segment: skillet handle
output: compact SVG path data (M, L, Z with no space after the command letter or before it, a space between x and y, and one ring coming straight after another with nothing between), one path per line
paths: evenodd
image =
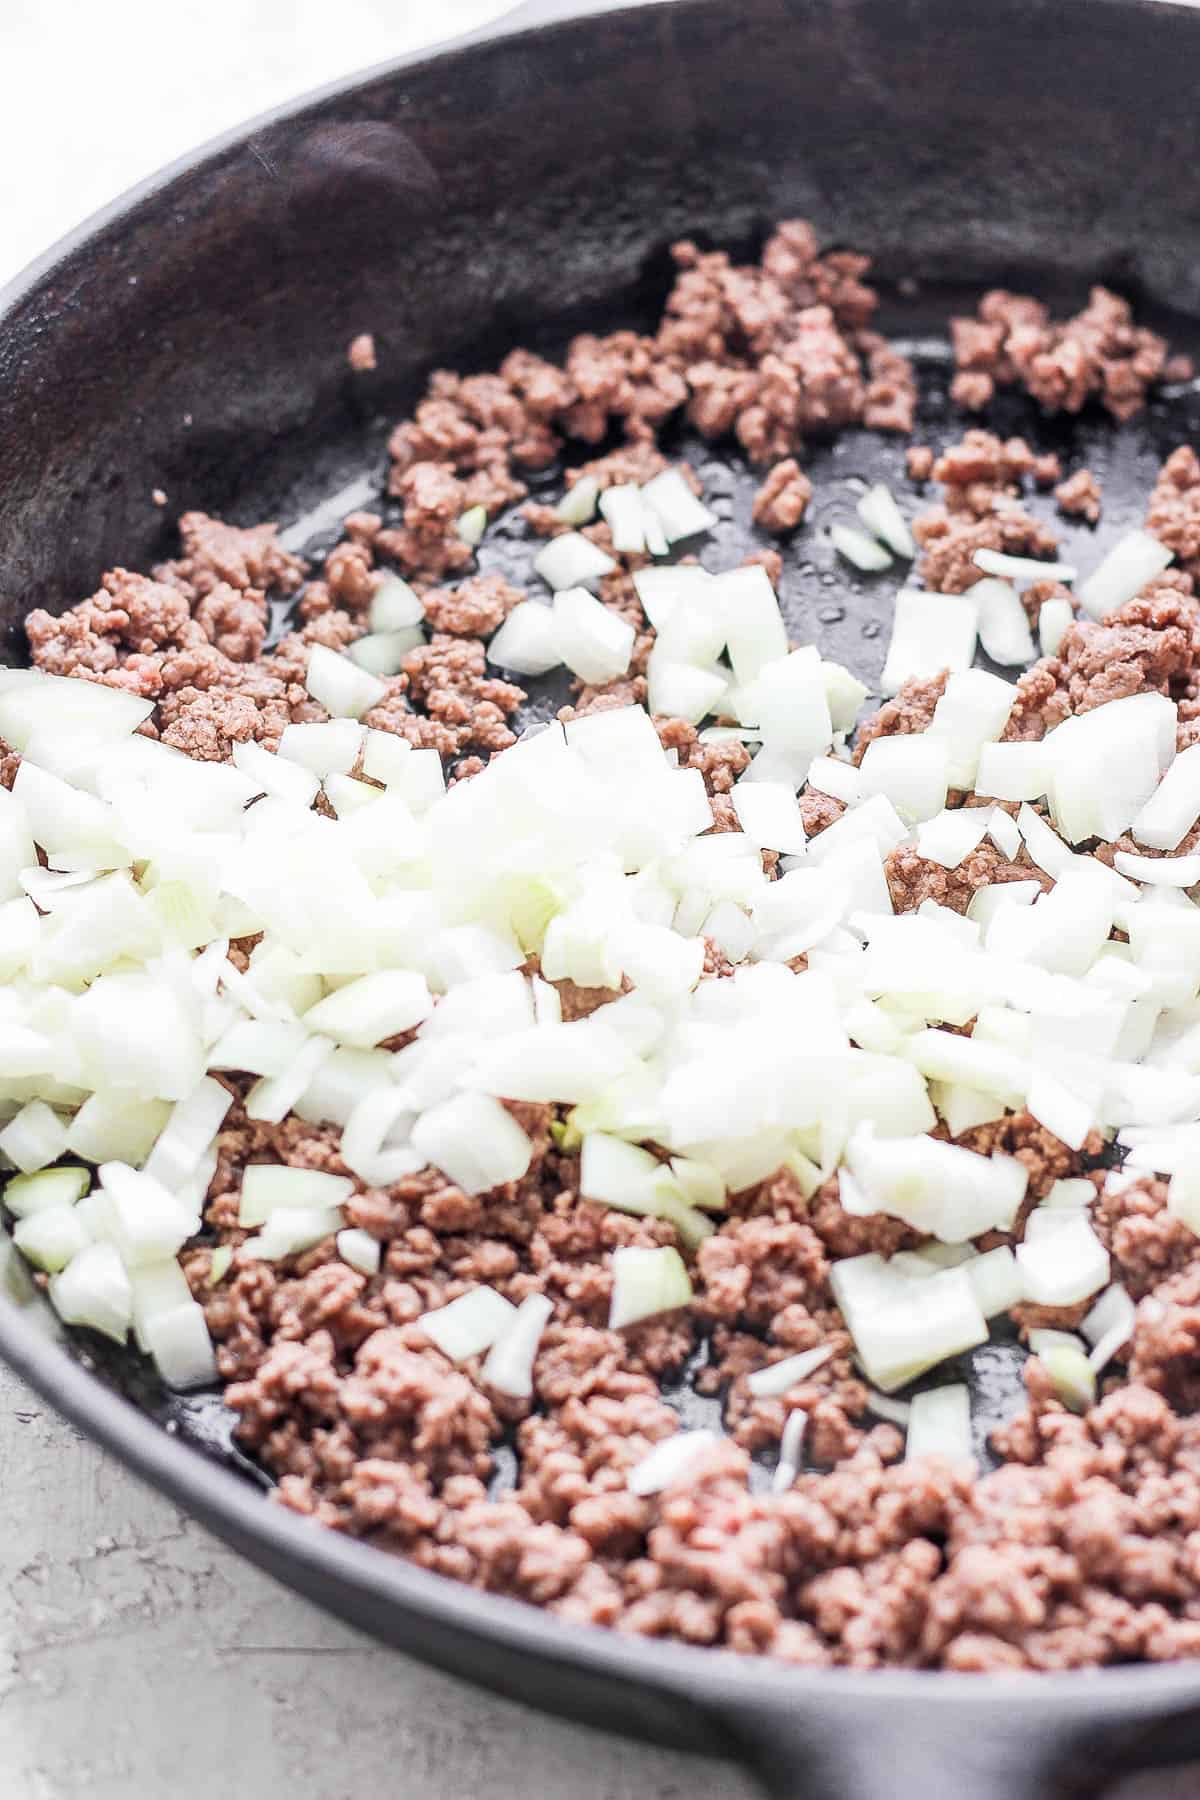
M1070 1751L1057 1731L1030 1730L1018 1710L999 1722L994 1714L983 1730L931 1694L924 1706L917 1700L897 1719L894 1707L878 1708L869 1694L861 1695L853 1709L838 1709L841 1718L809 1713L815 1698L809 1693L792 1714L725 1715L745 1758L771 1800L951 1800L1049 1800L1060 1791L1052 1777ZM1094 1760L1084 1752L1085 1766Z

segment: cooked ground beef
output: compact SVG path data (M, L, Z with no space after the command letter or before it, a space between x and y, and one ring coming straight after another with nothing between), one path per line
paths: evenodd
M953 318L951 328L957 369L953 395L957 403L974 411L986 406L998 386L1022 386L1046 411L1076 413L1094 396L1118 420L1127 420L1143 407L1147 392L1167 374L1168 347L1161 337L1135 325L1129 303L1098 285L1081 311L1065 321L1052 321L1044 305L1032 298L996 289L984 295L974 318ZM1182 359L1172 359L1171 379L1186 378Z
M935 1459L903 1464L901 1433L873 1418L828 1281L831 1258L912 1248L917 1236L896 1219L847 1215L831 1180L808 1195L791 1169L733 1195L717 1230L690 1257L695 1306L618 1333L606 1329L613 1247L676 1243L675 1226L580 1199L579 1166L550 1107L512 1106L535 1152L522 1181L470 1197L432 1168L380 1190L357 1183L346 1216L383 1246L380 1273L367 1277L340 1260L332 1240L274 1265L245 1254L236 1211L243 1167L260 1160L344 1174L336 1129L246 1119L243 1080L228 1081L235 1094L207 1201L208 1240L185 1254L186 1275L205 1308L240 1442L275 1476L282 1504L446 1574L590 1622L812 1664L1042 1670L1200 1654L1200 1277L1193 1234L1167 1211L1163 1182L1097 1183L1096 1226L1139 1307L1135 1332L1097 1405L1080 1418L1063 1409L1038 1358L1026 1362L1027 1407L995 1437L1004 1465L979 1477ZM275 744L288 722L325 717L303 684L311 644L341 649L361 635L381 568L396 567L421 590L431 635L409 654L366 723L438 750L465 780L510 743L524 691L489 674L484 643L522 596L502 577L478 573L456 521L476 504L493 515L526 497L525 474L549 468L567 440L610 448L566 477L640 483L667 466L656 433L680 413L707 437L732 436L765 471L753 518L781 536L801 527L813 490L796 457L808 436L852 423L909 432L916 392L910 365L870 328L876 305L864 257L821 253L808 225L781 225L752 267L684 242L658 331L577 336L561 367L518 349L492 374L435 373L413 414L392 433L389 488L400 522L354 513L316 576L279 544L273 525L239 529L194 512L180 520L181 555L147 577L118 568L63 617L32 613L27 634L38 667L135 690L156 704L144 730L199 757L226 758L241 740ZM1200 738L1200 611L1190 581L1200 570L1200 460L1186 447L1167 460L1150 501L1148 523L1176 552L1180 567L1100 625L1084 618L1019 682L1008 737L1036 738L1069 714L1150 688L1180 699L1180 744ZM996 291L953 327L959 403L985 406L997 385L1022 385L1049 410L1077 411L1091 396L1125 419L1165 371L1165 345L1133 324L1126 304L1100 288L1079 316L1054 324L1037 301ZM910 478L941 483L942 499L914 522L926 585L957 594L978 580L977 548L1052 557L1057 534L1021 504L1027 483L1054 492L1063 512L1096 519L1099 484L1015 439L973 429L943 452L908 446ZM482 1384L482 1358L454 1366L426 1338L418 1318L482 1281L515 1301L544 1292L555 1305L536 1360L536 1404L509 1400ZM696 1391L722 1401L728 1435L682 1483L648 1500L629 1494L628 1470L679 1423L662 1391L703 1347ZM932 900L961 912L984 883L1049 878L986 843L952 872L901 848L886 863L897 911ZM1099 1137L1072 1153L1024 1111L962 1135L968 1148L1017 1156L1030 1170L1030 1205L1058 1179L1098 1168ZM631 670L615 682L580 687L564 717L644 699L652 638L623 557L600 597L638 633ZM703 775L718 829L737 827L729 792L751 759L741 741L704 742L690 723L657 719L662 744ZM856 758L875 737L924 730L946 685L944 675L907 685L858 731ZM807 1411L806 1471L786 1494L761 1493L750 1458L772 1457L791 1409ZM781 1397L754 1397L751 1371L825 1342L834 1355ZM514 1491L489 1498L494 1446L506 1432L518 1453ZM800 805L810 835L842 816L842 803L808 788ZM583 1018L615 995L559 983L564 1019ZM267 651L268 601L295 598L295 630ZM523 517L539 537L566 529L551 506L529 501ZM365 334L347 352L354 371L375 367L375 346ZM1048 581L1026 590L1029 611L1067 591ZM709 942L704 977L719 981L731 965ZM216 1242L234 1252L225 1278L210 1282ZM11 783L18 758L0 744L0 781ZM1021 1329L1048 1322L1045 1309L1022 1308ZM756 555L779 581L778 551Z

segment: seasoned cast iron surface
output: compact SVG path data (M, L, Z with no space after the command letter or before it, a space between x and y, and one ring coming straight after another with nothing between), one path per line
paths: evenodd
M889 634L893 598L908 569L901 562L880 575L862 575L833 552L826 529L837 518L853 520L856 495L875 480L889 483L909 517L937 495L910 482L903 457L909 441L940 446L957 440L972 422L1025 438L1036 451L1056 451L1066 473L1088 466L1104 487L1103 517L1096 528L1057 515L1051 494L1030 493L1025 502L1032 513L1055 521L1063 558L1090 568L1114 539L1143 520L1145 502L1161 461L1179 442L1200 442L1200 382L1163 392L1137 419L1119 429L1099 411L1074 419L1046 419L1026 398L1002 394L981 420L965 416L947 399L952 361L944 323L953 311L971 311L978 292L941 289L887 302L880 325L915 360L921 395L913 440L855 428L806 447L802 461L815 490L804 524L791 540L775 540L752 525L750 508L761 477L729 444L715 446L684 427L662 437L666 454L690 462L704 480L704 498L719 519L712 533L687 545L710 570L731 567L752 551L774 544L784 556L780 598L793 642L816 643L824 657L843 663L872 689L864 711L874 710ZM180 1396L163 1389L142 1357L82 1331L72 1334L77 1352L99 1375L172 1432L266 1488L272 1482L232 1441L233 1416L216 1393ZM398 521L400 508L386 497L386 435L395 418L375 413L371 376L347 376L362 425L362 463L352 480L299 515L278 511L285 543L316 563L338 540L345 513L366 505ZM994 1330L992 1342L933 1371L925 1381L969 1380L977 1451L985 1467L995 1464L986 1442L994 1426L1021 1406L1024 1356L1006 1322ZM530 532L517 507L490 526L478 553L478 569L540 591L530 566L542 542ZM667 263L657 260L641 286L646 308L571 322L570 329L533 338L533 347L555 355L576 329L652 325L666 290ZM688 1425L720 1425L721 1402L696 1395L692 1380L708 1356L703 1342L666 1395ZM570 697L562 674L522 683L533 691L516 728L549 719ZM463 370L492 367L513 343L530 341L515 330L448 361ZM1194 351L1200 344L1195 324L1142 309L1142 321L1164 332L1174 350ZM495 1448L494 1494L514 1485L517 1460L511 1436ZM554 498L562 490L562 466L529 477L532 498ZM1084 297L1077 288L1057 294L1040 294L1072 311ZM291 603L281 603L272 622L275 639L287 628ZM10 1288L23 1280L6 1238ZM258 522L234 506L225 514L241 525ZM54 1331L47 1306L29 1306ZM578 461L596 455L602 447L579 448ZM756 1476L770 1478L766 1462Z

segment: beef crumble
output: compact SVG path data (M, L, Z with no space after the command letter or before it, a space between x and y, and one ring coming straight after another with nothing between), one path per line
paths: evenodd
M791 1170L735 1194L715 1232L689 1253L695 1305L618 1333L606 1328L613 1248L678 1243L672 1223L612 1211L579 1196L579 1166L550 1107L513 1107L535 1150L522 1181L473 1197L430 1168L383 1189L356 1184L345 1216L381 1244L380 1272L368 1277L340 1260L333 1239L272 1265L245 1253L236 1210L243 1168L269 1161L345 1175L334 1128L250 1122L234 1079L235 1104L222 1131L205 1213L210 1240L184 1253L185 1274L205 1309L240 1443L277 1477L280 1503L441 1573L551 1608L566 1618L810 1664L1048 1670L1200 1654L1200 1281L1194 1236L1168 1212L1163 1182L1097 1183L1096 1226L1139 1309L1126 1372L1082 1417L1065 1411L1037 1357L1025 1364L1028 1405L995 1439L1005 1465L981 1476L932 1458L906 1465L894 1426L875 1423L828 1280L831 1258L911 1248L919 1239L897 1219L847 1215L831 1180L807 1194ZM642 482L666 466L655 434L680 412L706 437L732 436L765 471L754 520L781 536L800 528L813 491L799 460L808 437L852 423L908 433L916 394L911 368L871 327L876 303L864 257L821 253L808 225L781 225L753 267L685 242L658 331L577 337L561 366L516 350L490 375L439 374L391 440L390 490L402 522L356 513L314 577L265 524L245 531L195 513L180 520L181 556L147 577L118 569L64 616L31 613L27 633L37 667L129 689L155 702L144 731L199 757L225 759L238 741L275 745L287 723L326 717L303 684L310 645L343 648L361 635L382 568L396 567L422 593L431 636L408 655L366 723L456 759L463 780L510 744L523 689L489 674L483 643L522 596L501 577L478 574L455 525L469 506L496 513L526 498L526 474L549 468L568 439L600 447L614 430L624 439L568 478ZM1008 736L1035 739L1063 718L1128 693L1163 691L1181 700L1181 743L1200 735L1200 616L1190 579L1200 568L1200 461L1181 449L1165 463L1147 517L1180 566L1103 623L1076 620L1058 650L1020 678ZM1099 288L1077 318L1055 325L1036 301L996 292L953 328L960 404L984 406L997 385L1020 384L1051 410L1076 411L1091 396L1125 419L1168 368L1162 341L1135 326L1124 303ZM957 594L977 581L976 549L1052 557L1057 534L1021 504L1028 484L1054 490L1061 510L1094 519L1100 492L1086 469L1063 481L1056 459L974 429L942 454L910 445L908 473L943 493L914 523L926 585ZM453 1365L422 1332L419 1317L482 1282L516 1302L540 1292L555 1304L536 1359L536 1404L507 1399L482 1383L482 1358ZM649 1499L628 1492L628 1471L679 1424L661 1389L704 1344L697 1391L722 1400L728 1434L682 1482ZM961 912L984 883L1049 878L985 844L954 871L896 850L886 872L897 911L932 900ZM1099 1141L1071 1153L1025 1112L960 1138L1025 1162L1033 1197L1099 1163ZM737 825L729 793L751 758L741 741L707 742L682 719L657 720L662 744L703 776L718 828ZM601 595L639 634L628 676L578 692L573 714L642 699L652 638L623 558ZM926 729L946 682L910 682L858 732L857 757L874 737ZM775 1453L790 1410L808 1412L807 1470L785 1494L761 1493L750 1459ZM754 1397L748 1374L820 1343L834 1354L782 1396ZM513 1492L489 1498L493 1445L512 1432L520 1467ZM838 819L842 803L809 789L800 802L810 835ZM296 630L265 650L270 599L295 598ZM615 996L559 983L564 1018L582 1017ZM524 517L539 536L566 529L551 508L529 501ZM374 342L363 335L347 353L353 370L374 367ZM730 964L708 944L704 976L719 981ZM213 1245L232 1250L229 1271L213 1282ZM1030 610L1063 588L1029 589Z

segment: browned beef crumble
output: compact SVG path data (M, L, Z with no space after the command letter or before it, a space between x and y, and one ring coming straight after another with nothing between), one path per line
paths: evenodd
M244 1165L263 1160L344 1173L334 1128L251 1123L238 1099L222 1133L206 1214L211 1236L234 1250L226 1278L211 1285L212 1241L185 1253L186 1274L205 1307L240 1441L276 1476L283 1505L455 1578L552 1608L566 1618L813 1665L1053 1669L1200 1655L1200 1273L1191 1234L1166 1211L1165 1184L1149 1178L1097 1189L1096 1224L1138 1306L1136 1329L1098 1403L1080 1418L1062 1408L1038 1359L1026 1363L1029 1406L995 1438L1005 1465L984 1476L934 1460L903 1464L901 1434L873 1421L828 1280L831 1258L911 1248L917 1237L896 1219L846 1215L833 1180L808 1197L786 1170L740 1194L690 1260L696 1304L619 1334L606 1328L613 1247L676 1242L668 1221L630 1217L578 1197L578 1159L555 1141L553 1108L513 1106L536 1151L523 1181L473 1198L431 1168L385 1189L355 1188L346 1216L383 1245L381 1272L369 1279L339 1260L332 1240L275 1265L245 1257L236 1205ZM522 350L483 376L440 372L390 441L399 526L359 512L313 579L267 525L242 530L195 513L181 520L181 556L147 577L119 569L61 619L36 611L27 626L36 665L143 693L156 707L144 730L199 757L226 758L239 740L275 744L288 722L325 716L303 686L309 646L344 647L362 633L380 567L395 566L422 591L431 629L366 721L457 759L461 779L509 744L523 689L490 675L482 644L521 596L500 577L478 575L454 524L469 505L495 513L525 497L524 474L548 468L568 438L598 446L616 427L624 442L567 476L641 482L666 465L655 433L681 411L708 437L731 433L766 472L754 513L765 530L795 531L812 494L796 455L809 435L853 422L909 432L915 392L910 366L870 329L876 303L861 256L820 253L808 225L781 225L755 267L679 244L676 279L657 333L577 337L560 367ZM1180 700L1180 744L1200 738L1200 614L1190 583L1200 566L1200 461L1182 448L1164 466L1147 516L1180 565L1101 626L1083 618L1018 684L1009 737L1034 739L1070 713L1151 688ZM1077 318L1056 325L1036 301L996 292L954 327L959 401L983 406L998 385L1022 384L1049 409L1076 410L1092 395L1124 419L1166 369L1162 341L1134 326L1124 303L1099 288ZM1022 507L1023 483L1055 490L1062 510L1093 518L1100 495L1086 469L1062 482L1058 460L981 430L941 453L909 445L908 474L944 493L915 523L926 584L953 593L973 585L978 547L1052 557L1057 536ZM484 1281L514 1300L543 1291L556 1305L536 1359L536 1406L488 1391L478 1361L454 1367L423 1336L418 1317ZM659 1383L678 1374L704 1337L708 1355L695 1386L723 1400L728 1436L684 1482L649 1500L628 1493L627 1471L678 1424ZM961 911L983 883L1047 877L986 844L951 872L900 849L886 869L898 911L932 899ZM1099 1139L1076 1156L1023 1111L963 1135L969 1148L1015 1154L1029 1167L1030 1201L1099 1162ZM718 830L736 825L729 790L750 759L741 742L704 744L691 724L659 719L661 742L704 776ZM601 594L639 633L630 674L603 688L582 687L566 716L644 698L648 631L624 559ZM773 1452L792 1407L808 1411L807 1471L781 1496L751 1491L749 1456ZM858 754L875 736L925 729L946 683L910 682L859 731ZM749 1372L821 1342L835 1355L781 1398L752 1397ZM489 1499L493 1446L512 1431L520 1468L513 1493ZM295 632L264 652L268 596L297 596ZM837 820L842 804L810 788L800 800L810 834ZM565 1019L582 1017L615 996L559 983ZM524 507L535 534L564 529L550 506ZM373 367L374 345L364 335L348 351L352 368ZM1027 590L1029 610L1065 590L1048 581ZM718 980L730 966L710 944L704 974ZM0 744L0 781L11 782L18 758ZM1047 1315L1022 1308L1024 1330ZM778 581L778 553L760 555Z
M1076 473L1057 483L1053 489L1059 510L1068 516L1080 517L1093 524L1100 520L1102 496L1100 484L1089 469L1080 469Z
M950 320L957 374L952 390L954 401L970 410L980 410L990 401L997 387L1022 386L1046 411L1076 413L1094 397L1118 420L1127 420L1142 408L1148 391L1161 380L1186 378L1185 359L1169 359L1164 339L1134 324L1130 304L1103 287L1093 287L1087 306L1067 321L1052 321L1046 307L1033 298L995 289L983 296L975 316Z

